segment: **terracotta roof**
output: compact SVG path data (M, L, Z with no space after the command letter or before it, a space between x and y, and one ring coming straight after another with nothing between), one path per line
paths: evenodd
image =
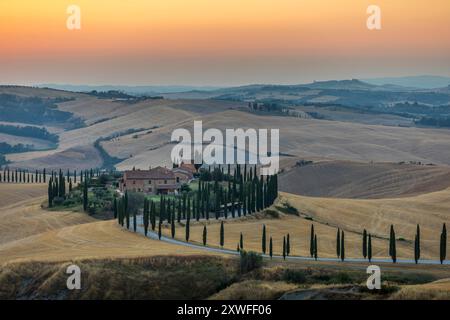
M188 163L182 163L179 167L179 168L187 170L193 173L195 173L197 171L194 164Z
M170 170L166 168L161 167L157 167L149 170L131 170L125 171L124 176L124 180L155 179L175 179L175 177L174 173Z

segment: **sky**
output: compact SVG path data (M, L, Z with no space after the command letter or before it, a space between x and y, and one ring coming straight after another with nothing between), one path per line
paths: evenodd
M0 84L23 84L57 83L64 84L191 85L227 86L254 83L302 83L318 80L420 75L426 74L450 76L450 1L444 0L232 0L0 0ZM366 26L368 5L378 5L381 10L381 30L369 30ZM69 15L66 10L72 3L80 8L81 30L70 30L65 26Z

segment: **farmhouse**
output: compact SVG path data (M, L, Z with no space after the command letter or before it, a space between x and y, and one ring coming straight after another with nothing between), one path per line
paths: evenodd
M192 172L191 167L182 164L180 167L172 169L172 170L165 168L159 166L155 168L147 170L143 170L137 169L125 171L123 177L120 181L119 186L122 192L128 191L137 192L141 192L149 194L165 194L176 193L181 188L182 184L187 183L193 179L194 172Z

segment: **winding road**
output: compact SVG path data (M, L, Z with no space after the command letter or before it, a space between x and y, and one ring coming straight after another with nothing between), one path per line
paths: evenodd
M216 253L235 255L239 255L239 253L235 250L226 249L204 246L175 239L164 236L161 236L161 239L158 238L158 233L149 229L147 235L149 238L169 243ZM312 261L335 262L345 263L346 262L370 264L377 263L392 263L392 260L387 259L373 258L370 263L367 259L357 258L345 258L344 262L337 258L322 258L318 257L317 260L311 257L295 256L287 256L285 260L296 261ZM143 215L137 215L137 225L136 232L145 236L145 232L143 224ZM421 259L418 264L423 265L439 265L441 264L439 260ZM403 259L397 259L397 264L415 264L415 260ZM130 217L130 231L133 227L133 217ZM270 256L266 254L262 254L262 257L270 259ZM442 264L446 265L450 265L450 260L447 260ZM276 255L271 258L283 258L282 256Z

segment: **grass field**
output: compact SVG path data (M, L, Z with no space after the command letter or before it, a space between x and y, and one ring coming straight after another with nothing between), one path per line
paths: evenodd
M357 258L362 257L362 232L365 227L374 236L372 242L374 258L388 258L388 240L390 223L394 224L396 228L397 244L397 258L413 259L413 241L417 222L421 227L421 258L439 259L439 236L443 222L450 223L450 189L411 198L372 200L359 200L304 197L282 193L280 203L287 202L299 210L300 216L282 214L279 219L268 218L264 216L248 217L237 220L225 220L225 247L233 250L237 248L241 232L244 239L244 249L261 252L262 227L266 224L267 238L273 237L274 254L282 254L282 238L290 233L291 255L309 256L310 228L313 223L318 239L318 253L320 257L336 257L336 233L338 228L346 232L346 256ZM209 245L218 247L220 236L220 223L213 219L207 223ZM193 222L190 231L190 238L193 242L202 243L203 222ZM185 236L185 226L178 226L176 233L177 238L184 240ZM170 237L170 229L167 225L163 232Z

